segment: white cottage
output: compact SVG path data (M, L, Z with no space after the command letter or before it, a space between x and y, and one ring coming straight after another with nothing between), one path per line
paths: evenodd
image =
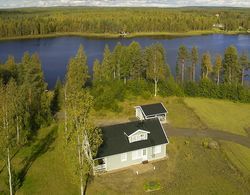
M159 118L159 119L161 123L165 123L167 122L166 118L167 118L168 111L167 110L162 103L154 103L156 104L152 104L137 106L135 107L136 115L136 116L139 120L143 120L153 118Z
M113 125L109 126L101 127L103 138L103 142L98 151L96 158L94 159L95 163L95 167L94 168L95 172L102 171L109 171L126 167L132 165L154 160L166 157L166 146L169 142L166 134L158 118L154 118L141 121L136 121L120 124Z

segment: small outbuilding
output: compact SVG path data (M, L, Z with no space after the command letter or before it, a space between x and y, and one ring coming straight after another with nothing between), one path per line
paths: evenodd
M144 120L154 118L159 118L159 119L162 124L167 122L167 116L168 112L167 110L162 103L156 103L154 104L143 105L137 106L135 107L136 113L136 117L140 120Z

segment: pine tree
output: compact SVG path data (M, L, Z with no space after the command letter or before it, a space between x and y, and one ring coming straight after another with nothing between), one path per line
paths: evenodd
M122 62L123 52L122 54L123 47L120 42L118 42L114 49L112 56L112 64L114 64L116 68L115 67L117 78L119 81L121 78L121 70Z
M179 47L177 60L178 62L178 66L181 66L180 71L181 69L181 80L182 84L184 82L185 74L185 61L187 60L188 56L188 51L186 47L187 46L182 45Z
M112 56L109 48L107 44L104 49L103 60L102 62L103 76L105 80L109 80L114 79L115 75L115 67L112 63Z
M194 83L195 81L195 73L196 75L195 71L196 73L195 69L196 71L196 66L198 62L198 58L199 56L197 47L193 47L191 52L191 56L192 70L192 79Z

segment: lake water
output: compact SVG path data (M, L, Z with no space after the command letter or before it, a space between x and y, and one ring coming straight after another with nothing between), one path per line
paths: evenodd
M197 36L170 38L166 38L140 37L127 39L123 38L106 39L104 38L91 38L67 36L63 37L49 38L36 39L20 40L0 41L0 61L3 62L6 60L8 55L13 55L19 63L25 51L29 51L30 53L37 52L41 58L42 66L44 72L45 78L49 85L49 88L53 88L57 78L64 79L67 64L68 64L70 57L74 56L80 44L82 44L88 57L88 63L91 72L93 61L96 59L102 60L103 50L107 43L112 51L117 42L121 42L124 45L129 45L132 41L136 41L140 43L143 48L157 42L163 44L166 50L166 59L174 75L175 69L177 52L180 45L183 44L190 48L197 46L200 54L209 50L213 58L218 53L223 54L225 48L232 44L236 46L239 52L245 51L250 52L250 35L226 35L214 34L216 35ZM197 65L197 73L201 67Z

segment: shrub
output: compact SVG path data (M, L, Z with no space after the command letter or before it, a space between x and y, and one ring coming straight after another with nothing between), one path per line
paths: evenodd
M160 183L155 181L150 181L145 184L144 185L144 190L146 191L150 191L159 190L161 187Z

